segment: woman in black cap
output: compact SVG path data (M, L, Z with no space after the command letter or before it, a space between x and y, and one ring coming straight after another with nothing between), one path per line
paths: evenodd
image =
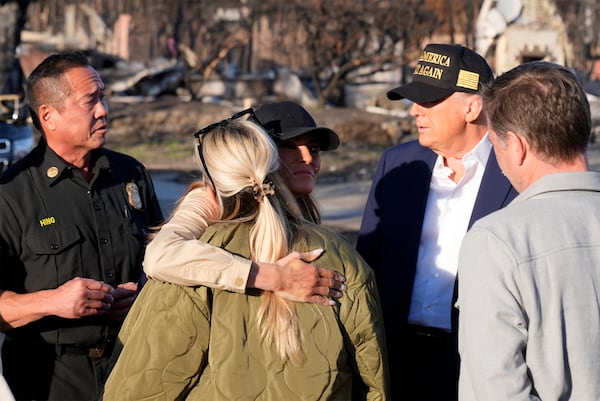
M345 289L344 278L340 273L308 263L319 257L324 250L318 249L303 253L294 252L275 263L255 262L230 253L199 240L205 230L217 217L216 201L207 187L193 184L179 201L176 209L147 246L144 262L144 271L150 277L182 285L203 285L213 288L243 293L250 287L275 292L281 296L294 301L311 302L327 305L334 305ZM313 223L320 223L320 213L312 195L320 165L320 150L334 150L339 144L339 138L333 130L318 126L310 114L301 106L293 102L284 102L265 104L255 110L247 109L197 132L196 138L207 130L247 116L249 120L261 126L276 142L280 158L280 172L289 189L298 201L304 218ZM212 178L208 176L203 178L210 184ZM205 159L198 158L203 164ZM202 149L198 149L201 156Z
M275 141L277 145L281 162L280 170L289 188L299 202L305 218L310 221L319 224L321 219L319 210L311 194L315 187L317 175L321 167L320 151L327 151L336 149L339 145L339 137L334 131L328 128L317 126L312 116L299 104L289 101L265 104L252 112L249 119L261 125Z

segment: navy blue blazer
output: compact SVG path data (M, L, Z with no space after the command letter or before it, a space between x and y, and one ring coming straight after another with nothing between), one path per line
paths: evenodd
M390 330L392 326L403 325L407 322L416 268L419 245L432 172L437 156L431 149L422 146L415 140L391 147L384 152L375 173L358 235L356 249L374 270L376 275L388 337L388 341L396 336ZM507 205L518 194L500 170L494 152L491 151L469 223L469 228L478 219Z

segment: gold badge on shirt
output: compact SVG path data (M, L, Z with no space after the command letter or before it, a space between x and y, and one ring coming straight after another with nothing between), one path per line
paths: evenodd
M47 176L50 178L54 178L58 175L59 171L58 168L53 166L54 167L49 167L47 170Z
M142 208L142 203L140 195L138 186L134 183L128 183L126 186L126 191L128 195L128 201L130 206L137 210L141 210Z

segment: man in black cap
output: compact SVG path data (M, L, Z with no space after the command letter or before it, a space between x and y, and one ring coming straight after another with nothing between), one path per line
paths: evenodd
M429 44L425 48L419 60L410 83L391 90L386 94L390 100L408 99L413 102L409 112L415 119L419 134L418 140L397 145L384 152L374 177L357 240L357 249L376 272L386 326L393 400L457 400L458 364L456 315L454 307L458 253L463 235L477 219L508 204L517 194L499 168L487 136L488 129L479 89L493 79L491 68L480 55L461 45Z

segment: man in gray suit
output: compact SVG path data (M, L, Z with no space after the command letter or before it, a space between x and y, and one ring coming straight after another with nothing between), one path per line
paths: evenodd
M461 360L458 400L596 400L600 395L600 223L600 173L589 171L585 153L591 130L590 108L582 86L571 71L560 65L539 61L520 65L500 76L484 89L483 98L490 129L490 137L500 168L520 194L508 206L477 221L463 239L458 267L459 345Z

